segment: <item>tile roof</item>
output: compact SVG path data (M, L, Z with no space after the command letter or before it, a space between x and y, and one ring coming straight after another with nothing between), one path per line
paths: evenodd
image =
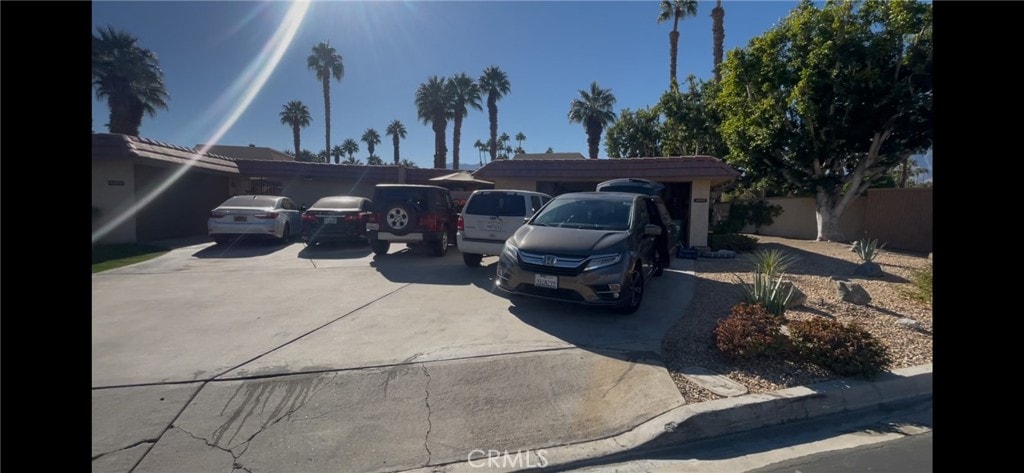
M294 161L292 156L268 147L245 146L225 145L215 145L197 144L193 149L207 149L208 152L231 157L237 159L254 159L271 160Z
M518 160L536 160L541 159L545 160L560 159L586 159L585 156L577 152L575 153L523 153L517 154L511 159Z
M688 156L684 157L662 157L615 159L593 159L529 160L496 160L489 163L474 173L475 177L491 180L495 178L521 178L583 180L603 180L615 178L645 178L668 182L698 178L720 181L729 180L738 177L739 172L718 158L707 156Z
M117 134L92 134L92 154L94 160L125 159L135 158L173 163L181 165L191 165L199 168L235 174L239 173L236 161L228 157L211 153L199 154L197 150L190 148L161 142L141 137Z

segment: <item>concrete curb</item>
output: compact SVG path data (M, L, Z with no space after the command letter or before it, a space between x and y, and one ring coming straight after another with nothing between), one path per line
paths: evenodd
M871 407L878 407L932 394L932 363L882 373L872 381L849 378L774 391L684 405L661 414L630 430L614 436L575 444L491 454L492 460L485 457L486 453L477 452L473 460L410 470L414 472L455 473L485 470L489 472L556 470L581 467L595 459L636 453L645 450L691 442L797 421Z

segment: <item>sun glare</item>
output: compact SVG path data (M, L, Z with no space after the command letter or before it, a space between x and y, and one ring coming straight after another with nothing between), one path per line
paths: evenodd
M204 143L216 144L236 122L256 97L278 64L294 38L310 6L309 0L299 0L292 3L279 26L257 56L225 93L228 96L237 96L237 102L214 133ZM201 155L207 153L209 144L192 156L187 164L179 168L165 180L119 215L92 233L92 242L94 243L137 213L168 188L191 168Z

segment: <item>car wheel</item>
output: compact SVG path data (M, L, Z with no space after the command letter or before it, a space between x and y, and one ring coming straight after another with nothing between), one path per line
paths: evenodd
M286 244L291 241L291 235L290 224L286 223L282 233L282 236L278 239L279 243Z
M371 249L375 255L386 255L390 247L390 242L385 240L371 240L370 243Z
M629 314L635 313L639 308L642 302L644 290L644 280L642 271L636 267L630 274L630 278L628 286L624 294L622 294L622 304L617 308L620 313Z
M661 253L656 251L654 258L654 262L655 268L651 275L654 277L658 277L663 275L664 271L665 262L663 257Z
M482 259L482 254L463 253L463 259L466 266L473 267L479 267L481 263Z
M384 224L390 232L396 235L404 235L410 232L416 224L416 213L411 207L403 203L396 203L388 206L384 216Z
M447 253L448 245L448 232L447 227L443 228L438 241L436 241L432 248L432 252L434 256L439 257L443 257Z

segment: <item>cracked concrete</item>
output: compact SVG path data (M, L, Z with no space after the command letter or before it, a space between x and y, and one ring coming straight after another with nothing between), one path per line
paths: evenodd
M144 386L92 390L92 455L94 459L123 449L132 449L141 443L154 443L200 387L200 382L196 384Z
M428 465L431 464L431 451L429 447L429 439L432 428L432 424L431 420L432 410L430 404L430 376L427 370L426 364L421 364L422 372L427 379L424 388L425 393L424 400L425 406L426 408L427 430L424 436L424 445L427 455L427 459L424 465Z

